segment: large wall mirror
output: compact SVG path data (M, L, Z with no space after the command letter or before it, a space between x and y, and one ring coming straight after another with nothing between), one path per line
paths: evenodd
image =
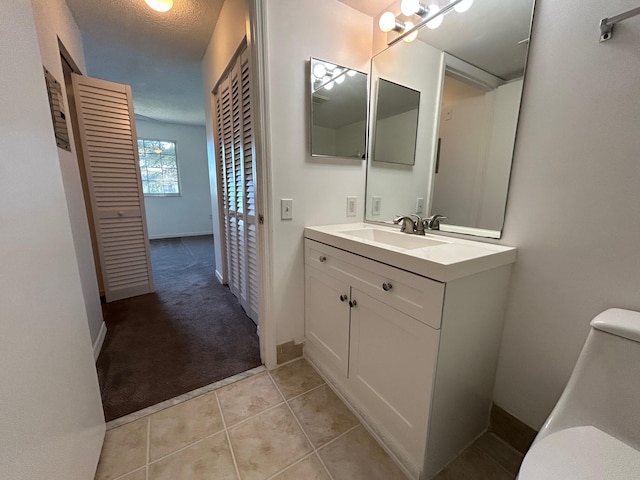
M395 215L415 213L422 216L438 213L448 217L439 227L444 231L499 238L503 225L531 26L534 0L477 0L463 13L452 10L419 29L412 42L398 41L372 58L369 135L376 136L378 118L375 114L377 100L374 91L381 81L391 82L419 92L419 107L416 111L417 135L412 162L398 161L394 163L377 160L378 140L371 142L367 176L366 221L389 223ZM385 140L384 152L405 152L411 148L405 135L387 135ZM415 22L415 18L401 16L398 0L398 20Z
M315 58L311 58L310 67L311 100L310 141L312 156L324 156L365 159L366 150L367 90L367 74Z

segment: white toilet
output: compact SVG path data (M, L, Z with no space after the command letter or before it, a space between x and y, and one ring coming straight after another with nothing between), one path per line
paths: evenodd
M591 330L568 383L561 397L525 457L517 480L619 480L640 479L640 313L621 309L609 309L592 319Z

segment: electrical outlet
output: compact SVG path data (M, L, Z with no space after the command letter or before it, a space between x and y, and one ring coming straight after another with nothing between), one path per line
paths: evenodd
M418 197L416 203L416 214L421 215L424 213L425 205L425 199L420 197Z
M293 200L291 199L281 199L281 220L292 220L293 218Z
M357 212L357 197L347 197L347 209L346 216L349 217L355 217Z
M372 199L372 215L375 216L379 216L381 213L381 202L382 200L380 196L373 196Z
M445 111L445 121L448 121L452 119L452 106Z

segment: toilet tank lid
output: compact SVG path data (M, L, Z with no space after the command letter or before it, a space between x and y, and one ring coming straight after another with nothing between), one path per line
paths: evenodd
M525 457L517 480L637 480L640 469L640 452L600 430L592 426L581 426L558 431L535 443Z
M611 308L596 316L591 322L591 326L596 329L640 343L640 312L616 308Z

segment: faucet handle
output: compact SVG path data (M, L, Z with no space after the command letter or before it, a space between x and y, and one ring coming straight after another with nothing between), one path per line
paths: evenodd
M447 219L447 217L439 214L435 214L425 219L425 222L428 229L435 230L439 230L441 221Z
M401 232L410 233L414 233L416 230L416 225L412 219L409 216L399 215L393 220L393 224L400 224L402 221Z
M419 215L415 214L411 214L410 216L416 218L417 220L415 223L414 233L418 235L425 235L425 220L422 219Z

